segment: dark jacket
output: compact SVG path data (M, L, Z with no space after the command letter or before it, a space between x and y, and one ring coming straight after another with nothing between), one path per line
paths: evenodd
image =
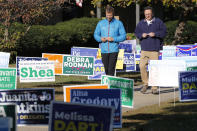
M140 41L141 46L141 50L146 51L158 51L160 50L162 45L163 45L163 39L166 35L166 27L162 21L158 18L153 18L152 24L148 25L145 19L140 21L137 26L135 30L135 34L136 36ZM145 38L142 38L142 34L145 33L151 33L149 32L153 32L155 33L155 37L149 37L149 36Z

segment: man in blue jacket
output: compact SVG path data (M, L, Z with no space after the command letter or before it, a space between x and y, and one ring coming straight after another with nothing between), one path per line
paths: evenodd
M138 24L135 30L135 34L136 36L140 41L141 49L140 66L140 70L142 81L144 85L141 90L142 93L146 93L148 86L148 74L147 69L148 61L151 60L158 60L159 55L159 51L161 48L163 44L163 38L165 37L166 33L166 27L162 21L158 18L153 17L153 9L150 7L145 7L144 11L145 19L141 20ZM157 87L152 87L151 89L153 94L158 94Z
M98 23L94 33L94 37L97 42L101 43L100 45L101 51L102 61L104 65L106 75L109 75L114 76L118 53L119 49L119 44L117 43L124 41L126 38L126 33L123 25L122 22L114 18L114 8L108 5L106 8L106 19L99 21L99 23Z

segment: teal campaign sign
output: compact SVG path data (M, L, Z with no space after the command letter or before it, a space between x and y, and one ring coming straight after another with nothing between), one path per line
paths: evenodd
M197 71L197 66L192 66L194 67L187 67L187 71Z
M16 105L13 103L0 103L0 118L4 117L2 118L8 118L9 121L8 125L9 125L8 127L12 129L8 131L16 131ZM2 124L1 122L0 126ZM1 131L1 127L0 129Z
M131 79L122 78L111 76L103 75L101 79L101 84L108 84L108 86L110 89L113 88L118 88L122 90L122 94L121 96L122 98L121 103L122 101L122 106L126 107L133 108L133 91L134 81Z
M94 57L86 57L82 56L84 57L78 56L64 55L63 58L63 74L79 75L84 75L89 76L94 74Z
M10 89L16 89L16 68L0 68L0 89L7 89L5 90Z

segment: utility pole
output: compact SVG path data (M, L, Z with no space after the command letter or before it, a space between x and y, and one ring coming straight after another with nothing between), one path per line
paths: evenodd
M136 27L139 22L140 20L140 6L137 2L136 5ZM137 44L139 44L139 39L136 39Z
M98 2L97 3L97 18L99 18L100 20L101 16L101 1L100 1Z
M140 6L137 2L136 4L136 25L139 23L140 19Z

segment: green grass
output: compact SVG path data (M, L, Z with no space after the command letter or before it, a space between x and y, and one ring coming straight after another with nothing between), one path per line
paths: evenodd
M132 110L123 113L122 122L123 129L113 129L116 131L197 131L197 103L193 102L181 103L177 101L175 106L174 108L173 99L172 101L161 103L161 106L156 105L148 106L135 110L130 109ZM31 83L20 83L18 79L17 86L17 88L54 88L55 90L55 100L62 101L63 101L63 86L88 84L100 84L100 80L88 80L87 77L83 76L56 76L56 81L54 82ZM117 76L127 78L134 79L135 85L140 85L141 83L140 74L138 73L117 73Z
M197 131L197 102L188 102L184 103L177 101L175 103L175 107L173 100L170 101L161 103L161 104L160 108L157 103L157 105L148 106L135 110L128 111L123 113L123 128L119 130L122 131Z

